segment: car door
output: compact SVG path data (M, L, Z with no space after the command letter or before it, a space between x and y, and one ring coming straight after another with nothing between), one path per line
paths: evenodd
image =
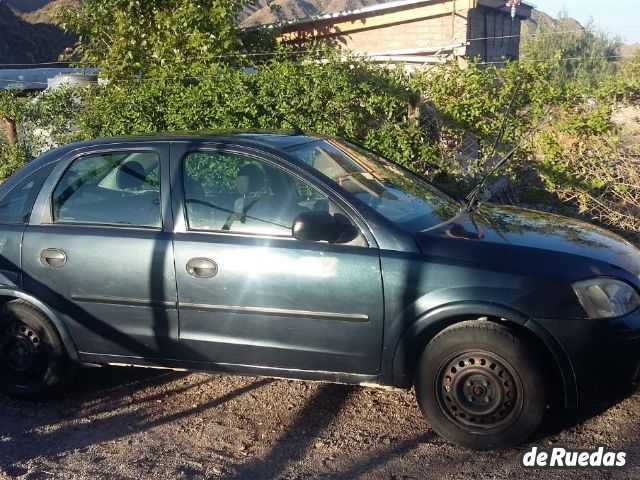
M60 162L43 188L36 202L34 213L24 235L22 259L25 289L61 313L83 358L89 361L100 355L164 358L175 357L178 333L177 300L171 236L172 222L170 208L165 208L170 202L168 188L161 188L161 183L168 185L168 144L159 143L105 145L75 153Z
M21 248L24 230L29 220L35 200L43 184L54 167L54 163L50 163L30 169L22 178L17 175L2 185L4 191L0 200L0 284L4 286L21 286L22 282L21 273Z
M193 147L188 143L172 143L173 205L176 222L174 241L180 321L180 345L196 359L203 358L232 370L254 367L374 375L379 371L383 328L383 296L378 248L362 234L348 245L298 241L290 235L294 218L304 211L330 209L348 215L345 211L296 172L286 169L276 160L237 148L218 147L214 145Z

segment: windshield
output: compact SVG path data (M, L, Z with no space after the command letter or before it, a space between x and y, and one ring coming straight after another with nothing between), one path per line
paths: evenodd
M411 231L420 231L452 218L458 213L460 206L457 202L430 184L401 167L366 150L343 140L326 139L312 141L287 147L287 151L333 180L369 206L388 219Z

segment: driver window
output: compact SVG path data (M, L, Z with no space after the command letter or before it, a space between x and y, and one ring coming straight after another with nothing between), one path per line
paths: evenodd
M190 230L239 232L268 235L291 236L292 226L296 217L301 213L316 210L330 211L330 205L328 199L318 191L281 170L270 166L253 158L237 154L214 152L191 152L185 156L183 164L183 176L187 221Z

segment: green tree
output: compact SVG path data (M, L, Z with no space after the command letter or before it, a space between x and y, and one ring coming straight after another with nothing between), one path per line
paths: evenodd
M552 62L555 66L556 80L561 84L576 81L583 84L595 85L604 78L610 77L613 72L620 41L597 29L593 22L589 22L584 28L574 20L564 13L555 21L540 21L533 35L524 35L521 47L522 62Z
M100 0L84 0L79 11L67 11L62 16L62 25L67 29L80 34L76 54L81 64L100 67L102 76L111 79L153 75L160 76L167 74L189 75L198 65L216 62L222 55L233 55L245 48L237 24L237 14L248 0L111 0L107 2Z

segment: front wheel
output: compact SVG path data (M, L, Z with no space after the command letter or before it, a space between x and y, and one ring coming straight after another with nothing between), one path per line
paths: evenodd
M56 392L67 383L75 369L66 352L56 328L43 313L21 300L13 300L0 305L0 390L11 397L27 400L33 400L45 398Z
M444 438L460 446L479 450L505 448L520 444L528 438L540 424L545 410L545 390L543 376L534 353L504 325L484 320L473 320L459 323L444 330L431 340L420 358L416 374L415 385L417 400L423 414L435 431Z

